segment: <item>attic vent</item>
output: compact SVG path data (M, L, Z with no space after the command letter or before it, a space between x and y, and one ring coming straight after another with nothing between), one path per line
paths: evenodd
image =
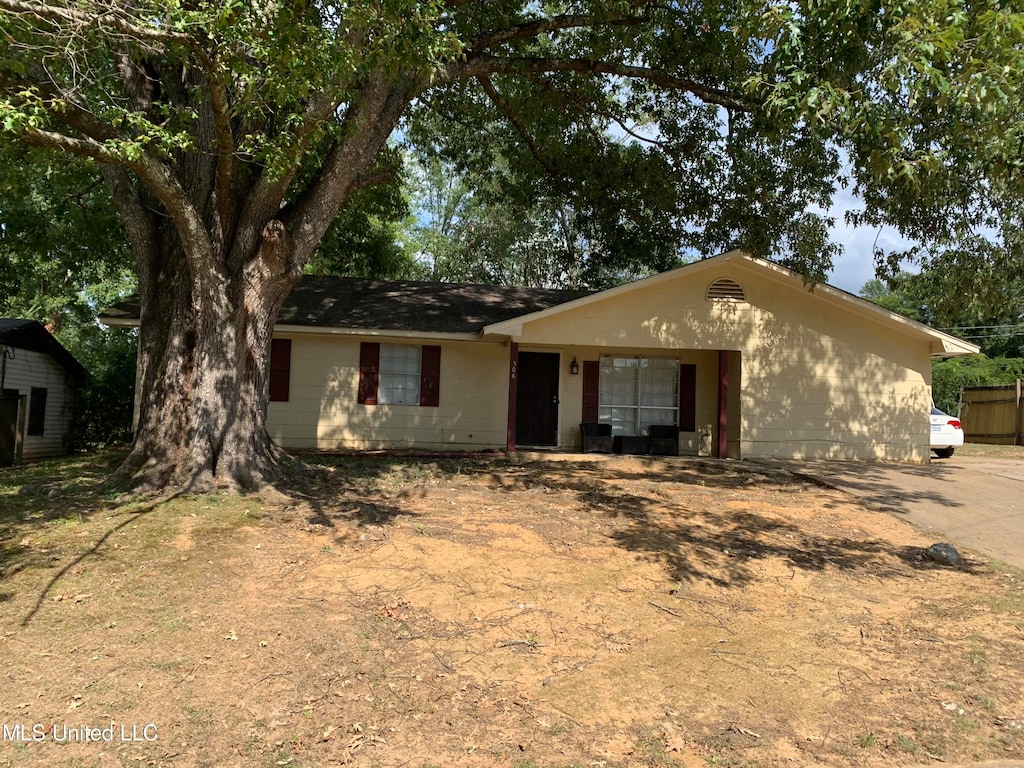
M745 292L741 285L734 280L727 278L721 278L710 284L707 290L706 299L710 301L745 301Z

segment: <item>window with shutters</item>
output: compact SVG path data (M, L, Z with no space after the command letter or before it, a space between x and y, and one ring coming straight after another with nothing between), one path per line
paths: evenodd
M680 365L677 359L622 356L602 356L600 362L599 403L598 412L599 422L612 424L613 435L644 435L651 424L679 424L679 399Z
M439 406L440 368L440 346L384 344L373 342L362 342L360 350L360 370L358 390L358 402L362 404L415 405L433 407Z
M382 344L380 349L378 395L378 404L420 404L421 347L414 345L402 345Z

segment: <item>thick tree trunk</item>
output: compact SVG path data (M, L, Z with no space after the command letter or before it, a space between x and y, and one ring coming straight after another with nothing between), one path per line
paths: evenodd
M206 275L191 274L176 237L165 237L159 245L159 257L148 262L159 266L158 270L140 270L141 321L139 355L141 400L138 428L132 450L119 471L119 477L133 487L154 490L176 487L192 492L214 489L254 490L275 479L282 453L266 433L267 359L274 323L283 302L301 274L283 224L274 219L263 230L259 254L233 275L219 268Z
M155 490L175 488L193 492L217 488L252 491L275 479L283 454L266 432L267 361L275 320L305 263L363 174L372 164L423 81L411 76L399 87L382 77L371 80L347 112L345 135L325 150L317 172L295 199L286 202L286 192L301 167L298 163L276 175L238 157L227 114L215 114L206 100L193 101L205 79L201 71L142 69L126 58L123 76L140 109L149 109L155 72L165 98L196 110L197 147L215 147L217 151L183 152L171 162L146 156L126 167L106 166L104 176L122 216L136 257L141 305L139 352L139 421L132 450L117 474L128 485ZM311 125L331 117L333 99L327 91L311 101L306 113ZM299 143L312 141L312 131L299 131Z

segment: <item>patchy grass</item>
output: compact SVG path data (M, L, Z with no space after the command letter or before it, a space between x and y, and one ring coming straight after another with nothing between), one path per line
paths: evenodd
M974 557L959 571L920 558L929 541L894 516L864 510L843 494L812 486L790 475L726 462L620 458L484 459L322 458L282 494L135 499L108 493L104 480L120 459L111 453L0 471L0 649L6 664L0 683L2 722L50 729L42 741L8 739L0 748L0 766L321 766L515 766L522 768L673 766L891 765L939 758L952 761L1021 757L1024 691L1021 572ZM54 742L52 726L115 728L114 740Z
M1002 445L994 445L979 443L967 443L955 450L958 455L970 457L983 457L1008 459L1024 461L1024 446Z

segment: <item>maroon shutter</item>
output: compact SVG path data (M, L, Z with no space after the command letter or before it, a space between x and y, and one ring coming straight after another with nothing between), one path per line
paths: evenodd
M358 404L374 405L378 403L379 364L380 356L380 344L375 342L361 342L360 347L359 378L358 391Z
M599 391L600 365L598 361L584 361L582 365L583 369L583 400L581 421L585 423L595 423L599 421Z
M421 347L420 406L439 407L440 368L441 346L426 345Z
M290 393L290 373L291 339L273 339L271 343L269 374L269 401L274 402L288 402Z
M680 364L679 402L679 428L681 432L696 432L696 365L690 364Z

